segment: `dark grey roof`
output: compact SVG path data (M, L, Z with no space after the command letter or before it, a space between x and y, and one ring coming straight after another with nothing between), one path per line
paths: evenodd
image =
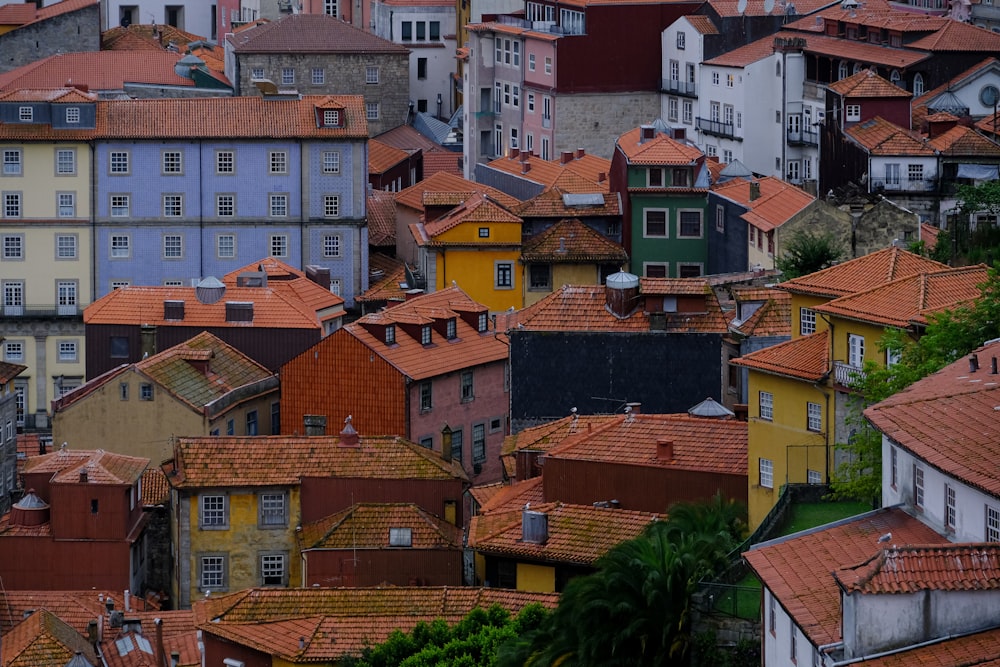
M693 416L709 418L722 418L731 417L736 414L710 397L709 397L688 410L688 413Z

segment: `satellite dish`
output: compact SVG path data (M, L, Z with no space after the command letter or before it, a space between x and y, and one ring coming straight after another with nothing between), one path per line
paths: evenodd
M773 9L774 5L774 0L764 0L764 4L763 6L765 14L770 14Z
M741 15L745 13L747 6L747 0L738 0L737 10Z

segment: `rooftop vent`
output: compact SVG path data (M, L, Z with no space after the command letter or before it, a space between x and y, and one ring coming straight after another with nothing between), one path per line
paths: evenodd
M639 292L639 279L636 275L620 271L609 276L606 280L605 294L606 298L606 308L615 316L623 319L629 316L635 307Z
M226 322L253 322L254 306L253 302L226 302Z
M522 541L526 543L537 544L545 544L548 538L547 517L547 513L530 510L526 504L522 514Z
M640 128L640 144L650 140L654 139L656 134L656 128L652 125L641 125Z
M237 287L267 287L268 278L267 277L267 273L263 271L258 271L256 272L246 272L240 273L237 277Z
M358 447L360 443L359 435L352 425L352 416L349 415L345 420L345 427L340 433L340 438L339 445L345 447Z
M226 288L224 284L216 278L210 276L200 281L196 286L196 296L201 303L206 304L213 304L220 300L224 295Z
M185 302L182 300L164 300L164 319L169 320L174 320L179 321L184 319L185 309Z

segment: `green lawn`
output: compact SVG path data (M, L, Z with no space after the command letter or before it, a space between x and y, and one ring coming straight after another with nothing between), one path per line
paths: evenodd
M823 525L869 511L872 509L869 503L849 501L839 501L835 502L827 502L794 504L791 508L789 521L781 532L782 536Z

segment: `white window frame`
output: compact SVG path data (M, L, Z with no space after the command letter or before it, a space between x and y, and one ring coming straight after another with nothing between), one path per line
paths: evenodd
M25 236L22 234L5 234L2 238L3 243L2 256L3 260L8 261L22 261L25 257Z
M75 149L56 149L56 175L62 176L67 175L74 175L76 172L76 153Z
M339 218L341 214L340 199L340 195L334 194L328 194L323 196L323 202L324 218Z
M922 510L925 503L925 480L923 468L916 464L913 464L913 497L914 507Z
M130 236L127 234L112 234L109 241L110 247L110 259L124 259L130 257Z
M269 490L258 493L258 520L260 527L267 528L284 527L288 525L288 501L287 494L282 491L277 491Z
M169 217L174 218L179 217L183 217L183 194L175 193L171 193L162 195L162 211L165 218Z
M269 151L268 157L269 173L272 174L288 174L288 155L287 151L279 150L274 151Z
M944 519L945 528L951 531L955 530L957 526L957 494L955 486L946 483L944 491L945 504Z
M204 592L215 591L226 591L228 587L227 564L227 556L220 554L207 554L201 556L199 560L199 589ZM207 582L211 576L211 584ZM218 585L212 585L217 581Z
M76 341L70 340L60 340L58 343L58 362L63 363L75 363L78 359L78 346Z
M848 364L854 368L862 368L865 358L865 340L863 336L855 334L848 334Z
M759 487L773 489L774 487L774 476L773 461L769 459L761 458L759 460Z
M75 192L56 192L57 213L58 217L65 218L75 217L76 213L75 201L76 203Z
M23 214L23 197L21 192L3 192L3 218L20 218Z
M275 553L261 553L259 557L260 567L260 585L269 587L272 586L283 586L287 585L288 568L288 561L287 554L283 553Z
M180 234L164 234L162 242L162 255L163 259L182 259L184 256L183 245L183 236Z
M340 258L342 255L342 240L340 234L325 234L322 239L323 255L324 258Z
M365 84L379 84L379 68L376 66L366 66L365 75Z
M174 150L164 150L161 154L161 173L165 175L176 175L183 174L183 152Z
M766 421L773 421L774 417L774 397L772 392L760 391L759 394L759 418Z
M324 151L322 154L322 169L324 174L339 174L341 169L340 151Z
M295 69L291 67L283 67L280 72L281 80L281 85L295 85Z
M236 213L236 195L232 193L216 193L216 217L235 217Z
M815 333L816 329L816 312L810 308L800 307L800 319L799 326L801 337Z
M224 233L216 236L216 245L217 257L221 259L236 258L236 235Z
M311 69L311 81L312 85L325 85L325 70L322 68L315 68L315 67Z
M19 176L23 174L23 153L21 149L5 148L3 151L3 163L2 176Z
M378 120L380 115L380 107L378 102L365 102L366 116L366 120Z
M76 234L57 234L55 237L56 250L55 248L55 256L57 260L77 259L78 255L78 238Z
M268 198L269 206L268 204L269 217L281 217L283 218L288 216L288 194L284 193L271 193Z
M822 407L819 403L807 402L807 430L814 432L822 432Z
M1000 508L995 507L987 504L985 507L985 526L984 537L986 542L1000 542Z
M131 199L130 194L119 193L109 195L109 209L110 217L129 217L131 210L130 203Z
M235 174L235 151L231 150L215 150L216 175L231 175Z

